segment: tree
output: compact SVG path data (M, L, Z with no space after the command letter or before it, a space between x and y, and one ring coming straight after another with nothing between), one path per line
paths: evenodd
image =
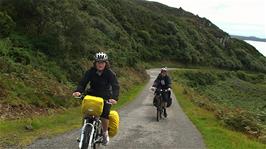
M15 26L15 23L11 17L5 13L0 11L0 38L6 37L9 36L9 35L13 30Z

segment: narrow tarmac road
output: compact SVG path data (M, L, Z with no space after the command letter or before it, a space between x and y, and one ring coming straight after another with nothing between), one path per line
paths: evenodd
M168 118L164 118L159 122L156 121L156 109L152 106L153 93L149 89L159 72L159 69L148 70L149 75L150 73L151 78L147 85L137 98L132 102L126 106L119 110L120 118L121 120L119 133L115 137L111 139L110 144L106 147L101 148L120 149L146 149L150 148L155 149L200 149L205 148L201 134L187 117L181 108L176 100L175 96L172 93L173 102L172 106L167 109L168 114ZM27 147L30 149L62 149L73 149L78 148L78 144L75 139L79 136L79 130L74 130L63 135L59 136L49 139L38 140L33 144Z

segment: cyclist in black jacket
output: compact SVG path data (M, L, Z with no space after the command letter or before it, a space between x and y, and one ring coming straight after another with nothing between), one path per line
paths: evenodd
M77 88L73 94L73 96L80 96L82 92L83 93L84 93L86 88L89 83L90 87L85 93L94 96L101 97L105 100L104 103L103 111L101 117L103 129L104 138L103 141L103 145L107 145L109 142L108 129L109 121L108 119L111 107L112 104L116 104L118 100L119 92L119 84L116 77L115 73L110 69L110 67L107 54L106 54L102 52L98 52L100 53L96 53L95 57L94 66L86 72L84 76L80 82Z
M157 94L158 93L160 89L167 90L168 90L165 95L164 93L163 99L166 105L165 107L169 107L170 106L172 102L171 95L171 80L169 76L167 74L167 69L167 68L165 67L161 68L161 72L160 73L154 82L151 89L153 91L155 91L156 96ZM164 111L164 116L167 117L167 113L165 108ZM153 100L154 105L156 105L156 101L154 97L154 102Z

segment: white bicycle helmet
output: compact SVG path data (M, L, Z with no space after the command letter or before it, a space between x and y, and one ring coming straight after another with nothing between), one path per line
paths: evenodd
M163 67L162 69L161 67L161 72L165 71L166 72L167 71L167 67Z
M95 57L95 61L107 61L108 59L108 57L106 53L102 52L98 52L97 54L96 52L94 59Z

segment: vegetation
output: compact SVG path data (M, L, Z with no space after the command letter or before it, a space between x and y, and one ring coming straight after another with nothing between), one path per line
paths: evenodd
M176 81L185 86L184 94L189 94L186 96L189 96L191 101L197 105L215 113L216 117L222 121L226 126L238 131L240 131L257 138L263 142L265 142L266 119L266 100L265 102L266 96L265 97L266 87L266 75L261 73L249 73L242 71L231 71L194 69L188 70L179 70L172 73Z
M0 138L0 147L6 148L15 147L23 147L31 143L35 140L39 138L49 137L52 136L57 135L81 126L81 117L80 107L76 108L71 108L67 110L59 112L58 114L49 113L48 116L40 116L36 117L36 116L29 118L16 120L0 121L0 131L1 129ZM123 93L117 105L113 106L112 109L116 110L120 108L136 97L143 88L146 82L144 82L139 85L137 85L130 87L129 91Z
M258 142L257 141L242 134L233 130L227 129L222 122L219 121L218 122L214 113L208 110L201 108L192 102L191 101L191 97L190 92L186 92L184 87L178 83L173 84L173 90L178 101L182 107L184 111L196 126L198 128L202 135L205 143L208 149L248 149L252 148L253 149L262 149L266 147L266 145Z
M148 66L155 61L165 60L184 65L196 65L218 67L230 69L243 69L262 72L266 72L266 58L253 47L242 41L232 38L205 18L201 18L186 11L181 8L177 9L167 7L158 3L135 0L62 0L58 2L51 0L30 1L26 0L2 0L0 4L0 65L1 69L0 104L5 108L0 113L7 113L10 106L17 109L21 106L29 105L28 110L37 107L47 108L70 107L77 105L68 98L71 92L86 70L90 67L93 56L97 51L104 51L109 54L113 68L119 77L122 84L128 87L143 81L146 77L143 66ZM137 73L136 77L128 77L129 74Z
M0 74L0 89L1 119L12 119L24 117L34 114L46 114L50 111L58 111L58 108L62 109L72 107L77 105L77 102L70 100L72 91L74 90L76 83L72 80L67 78L66 72L55 62L51 60L43 53L39 51L32 51L32 49L23 47L16 47L15 43L27 42L27 40L20 36L15 36L13 43L11 38L0 40L0 46L1 52L0 63L1 67ZM122 70L115 67L113 69L118 75L120 84L122 85L121 90L122 94L128 91L129 88L142 82L147 78L143 68L133 69L135 68L124 67ZM83 72L91 66L91 61L86 62L85 60L80 62L85 64L77 65L77 77L83 75ZM126 75L129 73L133 75L130 76ZM79 68L84 66L83 70ZM30 43L28 47L32 46Z
M64 0L58 1L54 0L0 0L0 7L0 115L0 119L16 119L58 112L63 112L65 108L75 107L79 104L70 99L71 93L84 73L92 64L93 55L99 51L107 52L111 60L112 68L119 78L122 96L129 92L131 88L144 82L147 78L144 68L155 65L163 60L175 65L214 67L236 70L249 70L255 72L266 73L266 58L250 45L240 40L232 38L226 33L221 30L207 19L196 16L182 9L171 8L158 3L139 0ZM200 80L211 85L213 80ZM254 82L240 81L240 83L252 84ZM256 90L258 86L266 87L259 84L251 88ZM265 89L258 89L261 94ZM252 112L259 111L254 108Z
M135 0L63 0L59 3L53 0L44 1L10 0L4 0L1 4L0 10L5 18L4 28L9 31L3 35L8 38L8 33L22 36L26 38L28 42L32 44L32 51L38 50L44 53L61 67L65 71L67 76L73 80L77 79L76 71L74 66L80 66L80 61L92 56L99 49L106 51L115 59L114 64L121 66L129 65L133 67L140 61L152 61L164 58L186 64L192 64L213 66L231 69L245 69L257 71L266 71L265 65L266 61L264 56L258 52L255 48L240 40L234 39L220 29L205 18L201 18L183 10L182 8L176 9L167 7L158 3Z

